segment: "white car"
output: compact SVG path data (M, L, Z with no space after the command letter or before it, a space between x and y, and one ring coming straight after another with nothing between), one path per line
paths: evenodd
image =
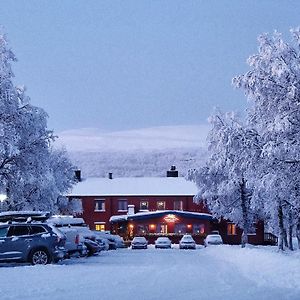
M91 230L87 226L82 218L76 218L72 216L64 216L58 215L60 216L53 216L48 219L47 223L51 224L60 230L66 237L66 242L65 247L67 251L68 255L70 255L78 253L83 256L87 254L88 252L87 246L85 245L86 239L90 239L94 240L95 236Z
M196 243L192 237L191 235L187 234L185 234L181 239L179 243L179 248L182 249L196 249Z
M218 234L208 234L204 241L205 248L206 247L209 245L219 245L223 244L223 242L222 237Z
M158 237L155 242L155 248L171 248L171 240L167 237Z
M134 237L133 241L132 239L131 248L134 249L147 249L148 241L144 238L146 237Z

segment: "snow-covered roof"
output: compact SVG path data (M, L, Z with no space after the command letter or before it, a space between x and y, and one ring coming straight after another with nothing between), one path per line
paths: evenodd
M212 215L207 213L201 213L186 211L166 210L159 210L161 211L140 212L135 214L129 215L116 215L111 217L109 221L113 223L114 222L132 220L144 219L151 218L159 217L164 215L173 214L179 216L192 218L201 219L211 220L212 219Z
M106 178L89 178L77 183L69 194L69 196L152 196L193 196L197 194L197 186L192 182L187 180L183 177L127 177L125 178L116 178L112 179Z

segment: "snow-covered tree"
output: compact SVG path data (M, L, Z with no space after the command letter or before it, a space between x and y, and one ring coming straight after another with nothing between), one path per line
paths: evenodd
M250 69L246 74L238 76L233 80L236 87L244 89L252 105L248 112L248 119L250 124L257 129L261 138L262 148L261 156L263 160L257 181L264 184L257 184L265 198L264 203L266 211L270 211L271 226L279 231L279 248L284 249L283 241L286 235L286 228L289 227L291 237L293 226L297 223L300 229L299 221L300 203L299 192L300 170L300 56L300 29L291 30L293 39L291 44L285 43L281 35L276 32L272 35L264 34L259 37L259 52L248 59Z
M47 115L43 109L30 105L29 98L25 93L25 89L21 87L15 87L12 82L13 74L11 68L11 62L15 61L15 56L8 47L6 39L4 35L0 34L0 185L0 193L4 193L8 196L5 205L7 210L20 210L24 209L39 210L45 209L53 211L57 209L57 199L59 195L67 191L70 187L73 181L73 168L64 150L57 151L53 151L50 143L54 140L52 131L47 129Z
M255 130L243 126L236 116L233 114L222 115L221 113L216 113L210 119L212 127L208 137L209 149L211 155L205 167L192 172L189 176L195 181L199 189L199 193L195 199L196 201L205 201L213 215L217 218L223 217L234 222L243 230L242 241L242 248L248 242L248 238L247 234L253 229L253 224L257 219L257 211L252 204L252 191L251 180L247 179L251 176L251 168L255 166L259 157L260 149L258 140L258 136Z

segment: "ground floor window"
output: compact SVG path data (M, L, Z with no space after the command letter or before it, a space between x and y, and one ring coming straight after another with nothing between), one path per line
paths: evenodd
M157 233L166 234L168 233L168 226L165 224L158 224L156 227L156 231Z
M149 232L149 226L147 225L138 225L137 228L137 233L140 235L148 234Z
M175 224L174 229L174 233L179 234L185 234L187 231L187 225L185 224Z
M236 225L232 223L228 223L227 226L227 235L236 235Z
M205 228L204 224L193 224L193 234L204 234L205 230Z
M105 231L105 224L101 223L102 224L96 223L95 224L95 230L100 231Z

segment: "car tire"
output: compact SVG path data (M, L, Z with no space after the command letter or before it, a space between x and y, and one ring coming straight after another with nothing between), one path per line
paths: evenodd
M49 263L50 263L50 259L51 259L49 254L47 250L42 248L40 248L32 251L30 257L30 263L33 265L45 265Z

